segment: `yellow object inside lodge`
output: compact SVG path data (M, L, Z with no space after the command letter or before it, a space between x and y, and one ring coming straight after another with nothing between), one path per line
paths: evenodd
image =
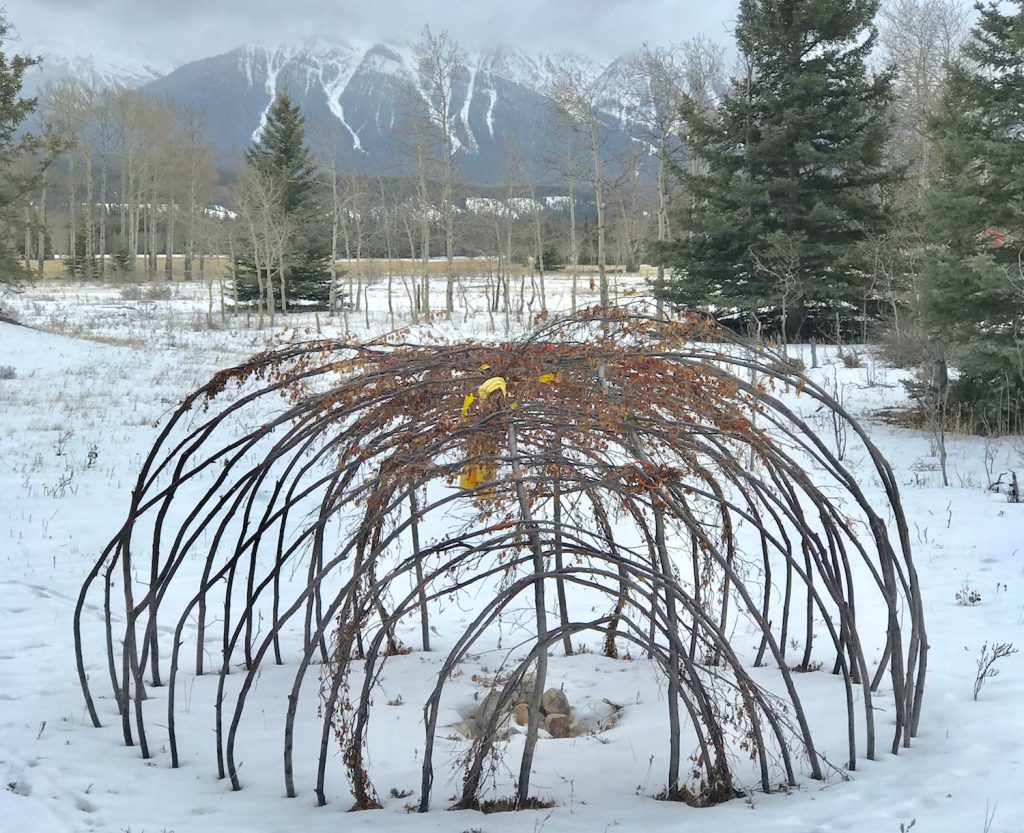
M468 491L477 489L482 483L493 482L498 474L498 464L495 460L481 463L465 464L460 471L459 488ZM503 396L508 397L508 384L503 376L495 376L488 379L479 386L475 394L471 392L465 395L461 410L461 417L466 419L473 404L478 401L482 402L496 392L500 392ZM558 372L549 372L539 376L537 381L544 384L557 383L562 379ZM481 501L493 497L492 490L486 489L474 496ZM487 364L480 369L490 369Z

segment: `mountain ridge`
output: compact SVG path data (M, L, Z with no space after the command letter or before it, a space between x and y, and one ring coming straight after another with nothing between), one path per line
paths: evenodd
M222 167L233 164L259 132L277 89L287 88L305 116L308 142L323 162L333 157L341 168L358 174L391 176L411 173L404 115L411 97L427 98L418 80L416 44L400 41L356 43L320 38L277 45L243 44L225 52L175 66L164 72L146 65L65 58L59 68L69 78L80 72L81 79L100 86L127 86L195 110L203 115L206 133ZM551 108L544 92L566 67L594 80L602 141L612 159L638 137L623 104L622 78L628 55L606 63L568 52L530 52L506 46L461 52L452 91L452 127L462 177L478 184L502 183L510 166L516 165L538 183L552 182L566 154L565 141L553 137Z

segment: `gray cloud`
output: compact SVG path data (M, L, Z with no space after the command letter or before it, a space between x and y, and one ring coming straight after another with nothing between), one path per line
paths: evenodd
M739 0L519 0L294 0L285 3L280 0L6 0L7 16L21 35L18 50L76 55L95 54L109 60L150 60L155 63L181 62L227 51L245 42L272 44L318 38L362 43L385 39L416 39L426 23L436 31L446 30L467 48L506 44L532 51L564 50L602 57L616 56L644 42L665 43L704 34L717 41L727 43Z

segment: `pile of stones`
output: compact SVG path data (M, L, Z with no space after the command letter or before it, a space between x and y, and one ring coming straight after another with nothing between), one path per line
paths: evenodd
M539 707L542 726L552 738L567 738L575 735L578 728L572 722L572 708L564 692L557 688L549 688L541 695ZM526 726L529 721L529 712L536 687L535 679L532 675L523 681L517 689L512 700L514 704L508 714L517 725ZM470 719L465 722L473 735L484 728L492 717L499 700L499 691L491 690L482 701Z

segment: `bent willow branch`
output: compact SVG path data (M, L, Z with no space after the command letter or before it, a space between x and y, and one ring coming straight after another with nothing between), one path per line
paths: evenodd
M506 343L416 344L408 331L367 342L324 340L281 346L218 374L173 412L138 474L126 519L87 577L75 612L75 640L81 685L92 722L100 726L99 680L87 675L87 659L106 651L107 676L125 741L150 757L152 725L166 731L172 767L180 765L178 711L185 675L217 674L212 743L219 775L241 789L235 749L259 671L270 662L295 668L289 694L281 706L284 788L295 797L296 726L302 690L318 687L320 730L314 793L327 802L328 758L338 749L358 808L379 806L366 751L374 688L388 659L408 651L399 638L401 620L418 619L424 650L430 650L429 609L448 599L478 600L469 624L445 643L423 706L420 811L432 805L442 700L460 663L514 612L528 644L495 683L496 706L478 724L462 758L457 806L478 807L504 718L528 687L542 692L555 649L572 652L573 638L591 631L614 659L623 648L645 655L664 678L668 763L663 797L710 805L738 794L737 761L748 760L762 789L824 774L797 672L830 669L846 708L847 768L878 754L877 730L891 731L890 752L908 744L918 729L927 659L925 625L905 520L892 472L866 434L835 399L772 351L751 345L698 316L664 317L641 305L596 309L542 323L527 337ZM802 402L846 424L873 483L872 498L800 414ZM530 779L541 723L537 696L531 697L514 806L530 806ZM86 646L82 618L90 599L103 606L105 644ZM877 627L868 651L858 609ZM876 725L881 700L895 717ZM163 701L146 693L157 686L167 689Z

